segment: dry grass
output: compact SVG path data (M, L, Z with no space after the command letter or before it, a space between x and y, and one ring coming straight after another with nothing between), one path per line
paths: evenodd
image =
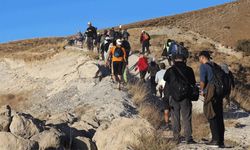
M142 84L144 83L136 82L134 83L130 83L128 87L128 91L129 93L132 97L133 103L137 106L138 106L145 102L146 101L149 94L149 91L145 85Z
M207 119L206 118L204 115L205 114L199 114L195 112L193 112L192 117L193 134L193 135L195 139L198 139L207 138L209 136L210 132Z
M231 96L231 98L241 106L241 108L245 109L246 111L250 112L250 102L249 91L244 87L237 87L232 91Z
M93 59L98 60L99 58L99 56L97 52L91 51L87 51L89 52L85 52L83 53L91 59Z
M56 54L63 50L64 50L64 48L67 43L65 40L65 38L43 38L41 39L35 39L25 40L13 42L2 44L0 44L0 55L1 57L17 59L21 59L27 62L33 61L42 60L53 57Z
M19 110L19 109L25 101L27 101L29 96L29 92L21 92L23 93L11 94L0 95L0 106L7 105L12 106L10 107L16 109L14 110Z
M133 145L131 146L133 150L170 150L174 148L175 146L176 148L176 144L169 139L164 138L158 133L156 132L152 135L144 135L146 136L142 135L142 136L137 139L139 139L139 143L137 145Z
M145 103L141 105L140 106L138 110L139 110L139 115L148 120L152 126L156 129L158 129L163 121L163 115L156 106L153 105L148 103Z

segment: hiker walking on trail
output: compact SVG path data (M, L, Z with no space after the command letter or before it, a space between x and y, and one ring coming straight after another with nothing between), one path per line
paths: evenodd
M84 37L83 34L79 31L75 37L74 39L75 43L75 45L79 46L77 45L79 45L81 49L83 46Z
M107 36L104 41L101 45L100 50L101 48L101 56L102 60L106 60L107 59L107 55L110 47L111 41L109 37Z
M122 47L125 49L126 53L126 63L124 63L123 70L123 78L125 83L129 82L128 81L127 77L128 71L128 62L129 64L128 59L131 51L131 47L129 42L124 38L122 41Z
M170 51L170 46L172 42L171 38L170 40L169 38L166 43L165 43L163 48L162 57L165 58L166 57L168 61L170 67L172 64L172 63Z
M86 35L87 40L86 43L87 41L87 46L88 50L93 50L94 48L94 40L95 40L97 36L97 32L95 27L93 27L91 22L88 22L88 27L85 33Z
M113 68L114 80L118 82L118 89L121 90L121 85L123 69L123 63L127 62L126 61L126 54L125 49L121 47L122 43L122 41L118 39L116 42L116 46L111 47L109 54L109 57L113 56L112 57L112 62Z
M115 30L114 28L111 28L108 33L109 36L112 41L115 41L115 33L116 35Z
M156 75L156 74L160 69L158 65L155 60L155 58L153 58L151 62L149 64L148 72L150 75L150 80L151 90L154 95L156 95L156 85L157 85L155 81Z
M205 96L204 103L204 113L208 120L210 125L210 129L212 134L212 139L207 145L211 147L217 147L224 148L224 135L225 129L223 115L223 98L225 97L226 93L224 89L225 88L226 88L225 82L222 80L226 79L224 71L222 70L220 66L210 60L212 59L209 52L207 51L201 51L199 55L199 60L201 64L200 67L200 81L201 95Z
M193 144L197 143L193 140L192 133L192 99L193 99L190 94L191 88L192 85L193 87L196 83L193 69L187 66L184 61L185 59L183 55L178 54L173 57L174 63L174 65L167 70L164 76L164 80L166 81L164 95L167 102L169 99L169 105L171 108L171 115L172 127L174 139L177 143L177 144L181 142L180 136L181 128L181 124L180 122L182 117L182 124L184 127L184 132L185 142L188 144ZM198 94L199 96L199 90L197 90Z
M233 73L230 71L228 65L224 63L225 64L222 64L220 65L223 71L226 73L226 77L228 78L228 83L229 81L228 86L228 90L225 97L226 101L226 105L227 105L229 109L230 107L230 98L231 90L235 88L235 85Z
M147 81L145 79L145 77L146 76L148 69L149 66L147 58L145 57L143 53L140 53L139 60L138 58L137 64L135 68L135 71L139 70L140 76L140 80L143 82Z
M124 31L122 33L123 38L128 41L129 39L130 34L129 33L126 28L125 30L124 28Z
M155 80L156 85L157 83L156 90L159 91L160 97L161 98L163 97L163 93L165 85L165 82L163 78L165 73L166 73L166 65L164 63L160 63L160 70L156 73Z
M144 30L143 30L140 37L140 42L142 45L142 52L144 55L146 51L148 54L150 54L150 49L149 51L150 44L150 40L151 38L149 34Z
M102 33L101 35L98 31L96 39L94 43L95 46L99 55L100 52L100 47L101 43Z
M162 98L162 99L164 103L164 115L165 125L163 127L164 130L169 130L170 128L170 120L169 122L170 110L169 101L168 97L164 94L164 98L163 95L163 94L165 86L165 80L163 78L166 72L166 67L165 63L160 63L160 72L159 70L156 74L155 81L157 85L156 88L158 92L159 90L160 98Z

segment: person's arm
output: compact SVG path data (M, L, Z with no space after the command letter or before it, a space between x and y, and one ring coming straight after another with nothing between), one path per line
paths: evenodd
M200 83L201 95L204 96L205 85L206 77L206 68L205 70L204 65L201 65L200 68Z
M124 52L123 58L125 63L127 61L126 58L127 55L126 52L124 48L122 48L123 54Z
M158 85L159 79L158 75L159 77L159 72L157 72L155 78L155 83L157 83Z

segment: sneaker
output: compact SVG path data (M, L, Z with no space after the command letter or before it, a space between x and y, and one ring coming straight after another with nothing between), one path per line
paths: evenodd
M219 148L225 148L224 142L220 143L219 144Z
M186 144L197 144L197 142L192 139L191 139L187 141L186 140Z
M205 144L208 146L212 148L219 148L219 145L217 141L213 141L213 140L210 142Z

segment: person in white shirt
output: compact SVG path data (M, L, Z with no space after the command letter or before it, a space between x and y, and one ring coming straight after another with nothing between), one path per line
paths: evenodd
M166 71L166 65L163 63L161 63L160 66L160 71L157 72L155 78L155 83L157 84L156 88L159 92L160 94L160 98L164 97L163 96L163 93L165 84L165 80L163 78Z

